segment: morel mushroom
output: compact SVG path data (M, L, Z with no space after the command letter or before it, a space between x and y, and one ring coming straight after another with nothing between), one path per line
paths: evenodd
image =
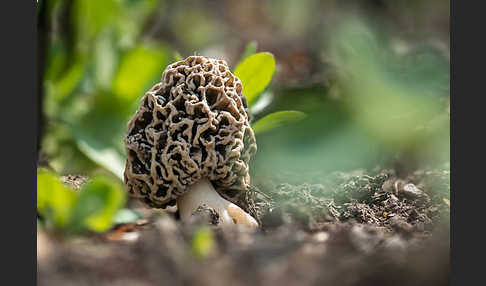
M218 212L221 224L241 224L251 226L258 226L255 219L235 204L225 199L221 195L230 199L248 190L250 180L248 162L257 149L254 133L249 124L249 114L246 100L242 93L242 82L231 73L225 61L199 56L191 56L183 60L169 65L163 73L161 81L151 88L142 98L140 106L129 123L125 143L128 158L124 174L124 180L130 194L143 200L151 207L163 208L177 204L181 219L186 222L200 205L205 204Z

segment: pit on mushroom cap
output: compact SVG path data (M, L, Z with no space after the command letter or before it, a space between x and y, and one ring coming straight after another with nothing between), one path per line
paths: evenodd
M255 136L249 124L249 115L246 101L242 93L242 82L233 75L225 61L196 56L191 56L184 60L169 65L163 73L161 81L145 94L137 111L129 122L125 143L128 158L124 175L125 182L131 195L145 201L149 206L163 208L169 205L178 205L182 220L187 220L200 204L205 203L219 212L221 223L228 224L235 223L257 226L256 221L239 207L221 197L218 193L223 193L231 198L247 190L250 183L248 165L250 158L256 151Z

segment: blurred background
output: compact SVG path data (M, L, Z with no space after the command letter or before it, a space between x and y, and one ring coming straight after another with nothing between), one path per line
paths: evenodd
M450 0L256 0L234 1L210 0L39 0L37 8L38 90L37 256L39 285L180 285L358 285L447 285L449 276L450 156ZM250 93L246 84L243 90L248 99L258 150L250 162L251 183L255 186L241 205L262 221L263 231L252 235L241 231L225 234L203 225L178 224L175 208L164 211L146 208L141 202L128 199L122 181L126 158L123 141L128 121L134 114L144 93L159 81L166 65L192 55L201 55L225 60L236 75L250 59L259 55L267 62L258 70L246 70L246 75L267 74L272 81L265 81L258 92ZM421 240L437 229L433 240L420 244Z
M274 1L250 0L243 1L93 0L43 0L38 5L39 93L39 165L47 166L60 175L77 174L85 175L106 174L121 179L126 158L122 141L128 120L134 113L144 92L158 82L167 64L193 54L225 59L233 70L246 52L269 52L275 56L276 71L271 82L252 107L252 123L275 111L293 110L305 113L304 119L257 134L258 151L251 163L252 181L258 184L270 176L284 176L288 182L314 182L320 175L335 171L347 171L357 169L394 168L399 175L422 168L449 164L449 150L450 0L428 0L295 1L289 0Z

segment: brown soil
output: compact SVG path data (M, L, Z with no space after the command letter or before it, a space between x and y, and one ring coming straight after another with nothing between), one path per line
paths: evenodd
M283 285L448 285L450 262L449 215L449 168L435 170L417 171L404 178L398 178L393 170L361 171L320 176L317 182L301 184L283 183L280 177L266 179L238 202L258 219L262 227L256 232L240 229L223 230L200 219L186 226L180 223L174 210L160 211L143 208L138 202L132 201L128 205L143 214L143 219L135 223L117 226L106 234L68 238L38 230L38 285ZM201 227L209 227L215 237L211 252L203 258L195 254L191 247L194 236ZM65 182L82 183L86 180L72 176ZM282 175L289 182L288 176Z

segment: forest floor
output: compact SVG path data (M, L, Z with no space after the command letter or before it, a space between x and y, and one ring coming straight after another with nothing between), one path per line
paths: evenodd
M222 229L210 224L211 217L201 216L191 224L181 224L174 208L163 211L146 208L138 201L129 201L128 206L143 216L134 223L117 225L107 233L68 238L38 230L38 285L130 285L134 286L157 285L323 285L448 285L450 266L450 175L447 167L437 169L419 170L398 178L394 170L339 172L321 176L318 183L293 184L281 182L281 178L260 180L267 182L256 186L237 202L259 220L261 228L255 231L242 228ZM65 176L63 181L76 188L87 179L80 176Z

